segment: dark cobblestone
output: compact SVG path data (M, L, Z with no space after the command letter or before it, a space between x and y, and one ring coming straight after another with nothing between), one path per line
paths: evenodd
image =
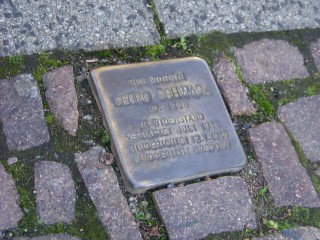
M185 187L181 187L161 190L152 194L159 213L165 225L170 239L189 240L202 238L210 234L233 231L241 230L246 227L252 229L256 228L255 214L253 211L251 202L246 185L242 179L238 177L221 177L216 180L203 182L189 185Z
M308 159L312 162L320 162L320 106L320 95L313 95L315 96L301 98L293 102L280 107L277 113L279 117L284 123L287 129L288 128L295 138L299 143L302 148L304 153Z
M217 64L213 67L213 71L216 77L216 80L218 84L224 98L232 115L246 115L250 116L256 111L253 105L250 101L242 85L240 80L236 74L233 65L224 57L222 57Z
M65 129L72 135L75 136L78 128L78 117L79 115L77 106L78 102L75 88L74 84L73 67L71 66L64 66L46 73L43 77L43 81L46 86L45 96L49 106L50 110L62 124Z
M88 190L91 198L97 210L100 219L107 233L110 240L116 239L120 240L125 239L135 240L138 239L142 239L139 231L138 226L133 217L126 200L123 195L119 187L117 178L111 166L108 166L100 161L100 155L105 153L104 152L103 148L97 146L92 148L88 151L83 153L76 153L75 158L80 172Z
M40 161L35 164L35 188L36 192L37 212L39 216L41 221L45 224L51 224L59 222L71 223L74 218L75 211L76 193L74 184L69 168L65 165L56 162L48 161Z
M20 211L19 203L19 199L16 188L15 183L12 177L12 176L5 172L5 170L0 162L0 231L5 230L12 228L14 228L18 226L18 222L22 219L23 215L21 209ZM0 237L1 239L1 234Z
M309 75L304 63L304 59L297 47L291 46L288 42L280 40L274 40L264 39L259 41L253 42L246 45L241 49L233 48L233 52L235 53L237 62L244 76L244 79L250 84L256 84L274 81L287 80L294 78L304 78Z
M318 228L312 227L295 227L297 228L282 230L280 233L267 236L266 236L262 238L256 238L253 240L319 240L320 238L320 231Z
M23 150L41 145L48 142L50 138L48 130L45 122L44 115L40 93L38 88L36 82L31 75L26 74L24 75L19 75L10 80L0 80L0 120L2 121L3 131L6 137L6 142L9 150Z
M291 206L314 207L320 207L320 200L305 169L301 165L290 139L282 125L276 122L269 122L249 130L249 137L254 149L255 154L262 167L263 175L268 185L268 188L276 206Z
M53 234L51 235L43 236L30 238L26 237L21 237L13 238L13 240L80 240L80 238L76 237L66 234Z
M315 64L317 67L319 72L320 70L320 39L318 39L318 40L312 43L310 47L312 52L313 57L314 57Z

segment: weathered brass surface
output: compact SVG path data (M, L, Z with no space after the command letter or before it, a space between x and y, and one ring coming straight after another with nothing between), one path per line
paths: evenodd
M111 133L114 149L117 155L117 161L124 179L127 190L132 193L142 193L149 189L162 185L214 175L241 170L247 163L246 158L214 79L206 63L202 59L192 57L172 60L103 67L96 69L91 72L90 84L104 119L104 123Z

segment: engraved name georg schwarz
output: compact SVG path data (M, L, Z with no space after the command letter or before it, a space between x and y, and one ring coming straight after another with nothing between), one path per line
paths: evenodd
M246 158L230 119L228 113L213 77L206 63L201 59L192 57L172 60L97 68L91 72L90 85L93 91L106 125L112 136L114 151L117 155L117 159L127 190L133 193L141 193L151 188L170 183L179 182L196 178L241 170L246 164Z

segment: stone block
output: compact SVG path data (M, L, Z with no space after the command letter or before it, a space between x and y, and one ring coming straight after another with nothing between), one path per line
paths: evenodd
M276 122L270 122L258 126L249 130L249 137L253 147L255 155L261 165L263 175L268 185L268 189L274 201L276 207L285 206L318 207L320 207L320 200L306 171L301 165L290 139L282 125Z
M242 230L243 228L256 229L256 222L255 215L245 182L239 177L221 177L216 180L203 182L177 188L160 190L152 194L159 214L165 225L170 240L180 239L178 240L187 240L200 239L212 234Z

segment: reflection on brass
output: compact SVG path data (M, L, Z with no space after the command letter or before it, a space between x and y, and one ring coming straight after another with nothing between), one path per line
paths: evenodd
M132 193L141 193L155 187L167 184L230 172L240 171L246 164L246 158L214 79L206 63L201 59L192 57L186 58L162 61L103 67L96 69L91 72L90 84L103 117L105 125L109 130L112 137L114 152L128 191Z

